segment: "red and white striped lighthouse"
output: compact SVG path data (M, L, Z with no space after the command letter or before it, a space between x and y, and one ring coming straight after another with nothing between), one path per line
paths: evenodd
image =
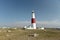
M32 12L32 17L31 22L33 29L36 29L36 23L35 14L33 10Z

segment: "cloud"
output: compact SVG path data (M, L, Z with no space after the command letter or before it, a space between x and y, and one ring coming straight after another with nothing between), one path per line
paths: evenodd
M51 21L37 21L36 23L38 27L43 27L41 26L48 27L60 27L60 22L58 20L55 20ZM20 26L18 27L22 26L23 27L24 26L31 25L31 22L29 21L18 21L20 22L16 22L9 25L14 26Z
M60 28L60 24L59 20L55 20L51 21L37 21L37 25L39 26L50 27L55 28L53 27L58 28L56 27Z
M9 26L21 27L28 25L30 25L30 21L16 21L18 22L10 23Z
M45 27L56 28L60 28L60 24L59 20L55 20L51 21L37 21L36 23L38 28L39 27ZM3 24L3 26L15 27L22 27L26 26L31 25L31 22L29 21L18 21L16 22L15 22L7 24Z
M56 21L37 21L37 23L44 24L60 24L60 22Z

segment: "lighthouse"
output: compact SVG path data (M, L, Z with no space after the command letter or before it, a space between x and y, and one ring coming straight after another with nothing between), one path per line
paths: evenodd
M31 23L31 25L25 26L24 29L36 29L36 20L34 11L32 11Z
M36 22L34 10L32 12L31 24L31 27L34 29L36 29Z

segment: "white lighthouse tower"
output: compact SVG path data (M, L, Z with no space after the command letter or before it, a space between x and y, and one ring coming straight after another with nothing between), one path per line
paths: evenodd
M33 9L32 14L31 25L33 29L36 29L36 22L34 10Z
M31 24L30 26L26 26L23 28L28 29L36 29L36 23L35 14L33 10L32 13Z

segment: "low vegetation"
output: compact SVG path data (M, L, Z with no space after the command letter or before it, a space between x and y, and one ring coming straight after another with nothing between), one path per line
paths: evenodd
M11 29L0 29L0 40L60 40L60 30L55 29L51 29L39 30L40 29L34 30L29 30L25 29L27 30L20 29L16 28L18 29L14 29L10 28ZM33 33L39 34L37 37L29 36L31 34L35 34Z

